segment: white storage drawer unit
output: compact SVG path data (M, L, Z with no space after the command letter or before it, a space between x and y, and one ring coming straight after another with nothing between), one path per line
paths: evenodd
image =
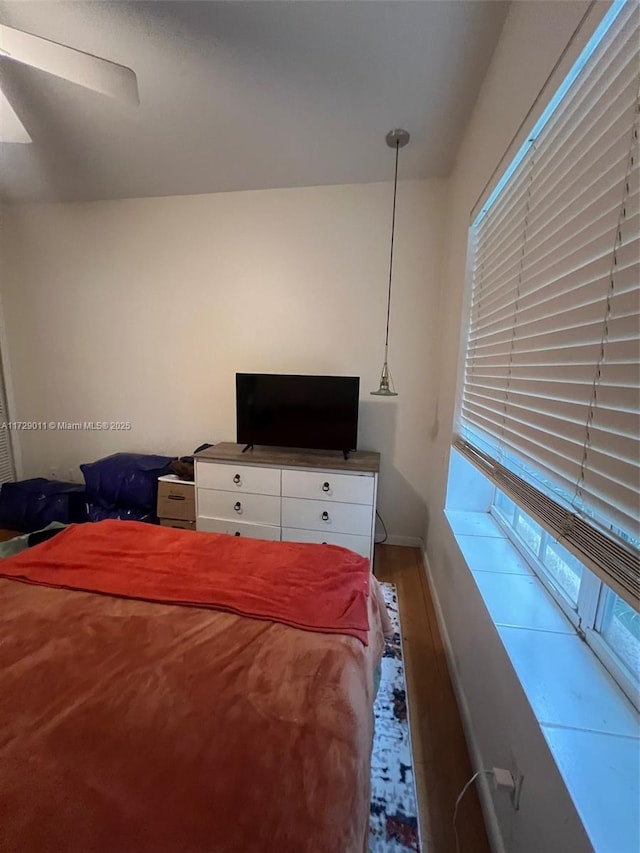
M373 477L312 471L292 470L282 470L282 495L287 497L316 499L369 505L373 504L375 482Z
M202 488L267 495L281 495L281 472L277 469L213 463L198 465L197 488Z
M339 534L332 532L297 529L282 527L282 541L305 542L336 545L347 548L360 554L366 557L370 557L371 545L371 541L369 536L365 536L344 534Z
M204 517L198 519L198 530L206 532L223 533L235 536L276 541L281 539L280 527L257 524L252 524L241 521L229 521Z
M251 523L280 526L281 501L279 496L241 493L236 494L217 490L198 488L198 514L207 517L243 521Z
M371 506L364 504L352 504L295 498L282 498L282 523L284 527L326 531L338 533L351 533L359 535L369 535L371 528Z
M245 455L240 444L223 443L196 454L196 526L198 530L274 540L327 543L349 548L373 560L377 482L379 453L357 452L344 459L341 453L306 451L283 448L254 448Z

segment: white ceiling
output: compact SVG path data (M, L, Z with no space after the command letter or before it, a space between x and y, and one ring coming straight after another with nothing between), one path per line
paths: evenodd
M88 200L376 181L393 178L393 152L385 144L385 134L393 127L406 127L412 134L411 144L400 155L400 178L447 176L506 15L508 3L495 0L412 0L352 0L343 3L324 0L249 0L157 2L0 1L1 22L131 67L137 74L141 105L136 109L39 71L0 58L1 84L34 142L30 145L0 143L0 198L7 200Z

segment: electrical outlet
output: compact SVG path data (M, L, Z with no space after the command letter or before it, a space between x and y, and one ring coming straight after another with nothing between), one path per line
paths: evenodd
M59 479L58 478L58 469L54 467L50 469L50 479L55 480Z
M524 778L520 773L503 768L493 767L491 773L496 790L500 789L509 791L513 807L515 811L519 811L521 791Z
M506 769L494 767L492 771L494 783L497 788L503 788L511 791L515 791L515 780L510 771Z

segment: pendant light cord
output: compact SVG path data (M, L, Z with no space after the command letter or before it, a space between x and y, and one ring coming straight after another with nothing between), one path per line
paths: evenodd
M397 184L398 176L399 140L396 140L396 152L395 167L394 186L393 203L392 222L391 237L390 256L389 273L388 296L388 301L386 325L385 350L385 363L388 347L389 327L392 277L394 244L396 205Z

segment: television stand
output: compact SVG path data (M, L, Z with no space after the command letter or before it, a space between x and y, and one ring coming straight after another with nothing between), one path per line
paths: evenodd
M253 443L250 443L245 445L242 451L242 453L244 453L248 450L253 450L254 446Z

